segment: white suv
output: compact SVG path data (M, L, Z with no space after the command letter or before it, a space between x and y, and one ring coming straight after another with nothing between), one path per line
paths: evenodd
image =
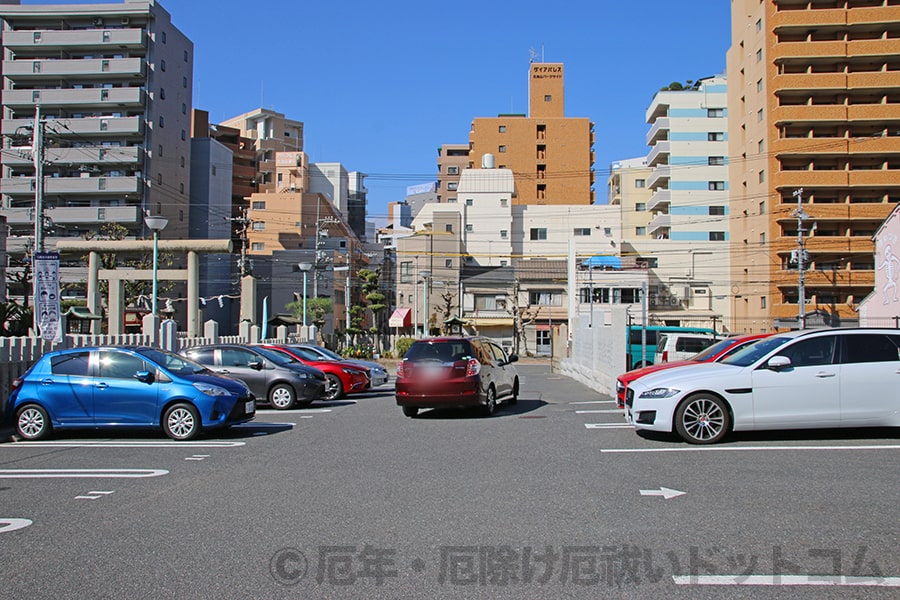
M654 364L679 361L689 359L713 344L719 339L711 334L670 332L660 334L654 359Z

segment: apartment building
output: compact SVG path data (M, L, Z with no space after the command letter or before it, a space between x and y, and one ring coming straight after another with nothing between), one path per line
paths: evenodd
M303 152L304 136L304 124L299 121L287 119L284 114L270 109L259 108L223 121L220 125L238 130L242 136L253 140L257 158L256 184L259 192L287 191L284 181L279 185L276 176L277 171L276 154L280 152Z
M477 118L473 120L470 133L469 168L473 167L486 154L495 154L498 168L509 168L515 176L517 196L512 200L515 205L588 205L594 202L594 124L587 118L566 117L564 107L564 65L560 63L531 63L529 69L529 114L501 114L494 118Z
M648 203L651 196L651 191L647 186L647 181L654 170L647 166L647 157L636 158L617 161L611 164L608 182L608 205L619 207L621 217L622 235L627 239L652 239L648 227L651 217L651 213L648 209Z
M10 252L21 253L34 233L36 176L31 149L36 107L40 105L41 123L45 142L43 176L44 246L52 249L56 239L95 233L106 223L119 223L134 237L150 236L143 222L146 213L168 217L168 225L161 233L161 238L188 238L191 150L190 146L193 58L193 44L172 24L169 13L153 0L129 0L113 4L21 5L15 0L0 3L0 26L2 30L2 129L5 150L0 161L2 168L2 212L10 227Z
M727 56L729 79L729 142L732 221L732 288L736 328L746 330L754 320L770 327L796 327L802 315L823 309L843 323L856 321L856 306L872 291L875 280L873 235L900 198L900 42L900 4L895 0L734 0L732 7L732 44ZM798 265L803 267L805 304L801 309Z
M469 167L469 161L470 149L468 144L443 144L438 150L438 178L436 184L437 202L452 203L456 202L458 187L462 171Z

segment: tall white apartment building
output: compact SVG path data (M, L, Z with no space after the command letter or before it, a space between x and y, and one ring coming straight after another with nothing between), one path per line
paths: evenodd
M40 109L45 143L43 199L46 249L50 249L57 237L78 237L98 230L105 222L126 226L129 236L148 236L143 220L146 213L168 217L168 224L161 234L163 238L188 238L189 210L193 44L171 22L170 15L154 0L128 0L115 4L20 5L18 0L0 2L0 47L2 51L2 172L0 213L7 217L11 235L10 251L21 252L34 233L36 176L31 146L37 105Z
M654 239L669 239L683 241L723 241L722 251L726 252L729 235L728 218L728 198L727 85L725 76L716 76L701 80L688 89L659 91L654 97L646 113L646 121L651 126L646 138L650 149L647 158L647 166L653 169L646 184L651 193L647 206L652 216L647 226L647 234Z

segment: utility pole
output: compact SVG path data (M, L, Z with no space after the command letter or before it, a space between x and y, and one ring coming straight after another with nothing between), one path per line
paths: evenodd
M33 133L33 157L35 172L35 207L34 211L35 227L35 252L44 252L43 219L43 169L44 157L43 124L41 120L40 104L35 105L35 115Z
M248 275L250 270L249 265L248 253L249 239L248 235L252 221L248 216L248 208L242 208L242 213L240 217L231 217L229 220L237 226L238 235L240 240L240 250L239 269L240 277L242 278Z
M325 217L323 218L317 218L316 225L315 250L314 273L314 298L318 298L318 272L325 266L324 263L328 261L326 255L323 249L325 242L319 240L322 237L329 237L328 230L322 228L328 225L336 225L341 223L340 219L333 217Z
M807 213L804 212L802 206L802 197L803 189L799 188L792 194L797 197L798 205L797 209L790 214L797 219L797 240L798 248L791 253L797 263L799 276L798 295L799 308L798 321L799 329L803 330L806 326L805 291L805 274L806 252L804 246L804 242L803 235L805 231L803 227L803 221L809 218Z

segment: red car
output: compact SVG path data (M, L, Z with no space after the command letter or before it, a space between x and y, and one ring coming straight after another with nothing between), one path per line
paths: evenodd
M327 380L327 387L323 400L334 400L342 398L347 394L364 391L370 387L370 382L367 370L363 367L344 361L323 360L315 353L301 347L282 345L264 345L263 347L286 354L304 364L320 370L325 373Z
M617 377L616 386L617 408L624 408L628 385L632 381L651 373L680 366L706 362L716 362L731 355L740 349L761 339L772 335L772 333L740 335L725 338L686 360L680 361L660 363L629 371Z

